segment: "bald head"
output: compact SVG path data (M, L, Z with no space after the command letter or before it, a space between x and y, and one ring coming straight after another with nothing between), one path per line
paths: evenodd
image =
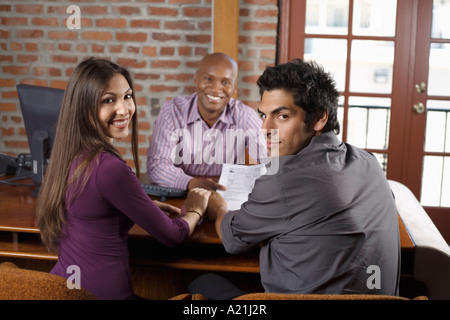
M232 69L235 75L234 81L235 80L236 80L238 72L238 67L236 61L226 54L225 53L215 52L217 53L212 53L205 56L201 61L199 66L199 70L197 72L201 72L205 69L211 66L211 65L222 66L222 68Z
M213 53L205 56L201 61L195 76L194 82L197 86L198 102L198 109L200 114L210 127L212 126L226 107L229 101L237 88L237 78L238 70L237 63L230 57L223 53Z

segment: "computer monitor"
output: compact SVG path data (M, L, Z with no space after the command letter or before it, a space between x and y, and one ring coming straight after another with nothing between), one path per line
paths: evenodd
M56 128L64 94L64 90L60 89L24 84L17 84L17 90L30 150L32 161L32 181L36 187L33 193L36 196L42 183L43 176L50 157L51 150L55 139Z

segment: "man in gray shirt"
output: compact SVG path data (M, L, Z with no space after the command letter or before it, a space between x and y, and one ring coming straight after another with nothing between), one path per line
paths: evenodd
M271 157L279 157L279 165L276 172L270 172L258 179L248 199L239 210L228 212L225 200L216 193L210 198L209 211L210 217L216 220L216 229L227 252L238 254L260 244L260 266L261 280L266 292L282 293L363 294L398 294L400 263L399 231L397 213L392 192L378 162L372 154L340 141L335 134L340 131L337 119L338 93L330 76L317 64L295 60L289 63L267 68L258 81L262 98L258 111L263 121L263 129L267 130L267 145ZM195 291L198 286L194 283L190 288Z

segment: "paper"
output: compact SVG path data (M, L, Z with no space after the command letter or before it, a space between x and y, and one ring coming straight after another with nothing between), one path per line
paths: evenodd
M225 186L228 189L224 191L218 190L218 193L226 200L229 211L240 209L242 203L248 200L248 195L252 190L256 179L265 173L266 169L264 164L254 165L249 166L247 165L223 164L221 175L219 181L220 184Z

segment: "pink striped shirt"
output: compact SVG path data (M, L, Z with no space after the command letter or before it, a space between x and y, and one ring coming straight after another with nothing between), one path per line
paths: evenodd
M247 148L250 156L258 162L264 161L267 157L267 152L265 142L261 132L262 121L255 110L239 101L231 98L226 108L214 125L210 128L202 119L197 109L197 93L187 96L177 97L165 103L161 109L154 126L153 135L148 149L147 172L150 181L155 184L182 189L186 189L193 176L220 176L223 163L245 164L245 149Z

